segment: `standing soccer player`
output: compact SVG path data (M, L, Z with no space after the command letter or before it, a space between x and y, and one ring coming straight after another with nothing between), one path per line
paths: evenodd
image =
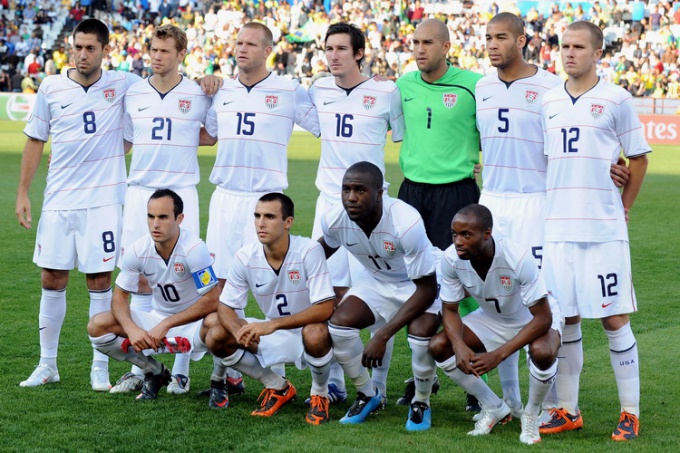
M272 50L272 33L264 24L251 22L244 25L237 36L235 51L239 73L236 78L225 80L224 85L213 98L213 103L206 120L206 129L210 136L217 138L218 142L216 161L209 180L217 186L211 198L206 243L215 257L215 271L223 286L230 265L241 247L257 241L254 225L251 218L258 200L263 193L283 191L288 186L286 149L295 123L317 136L320 132L317 114L306 90L297 82L276 75L267 70L266 61Z
M363 423L368 415L382 404L381 391L375 385L366 369L382 365L387 344L397 331L408 325L408 342L412 352L412 367L415 385L415 394L411 401L406 427L410 431L429 430L431 423L430 396L437 366L428 353L428 343L440 325L440 303L435 300L437 289L433 248L425 233L422 219L415 209L400 200L383 197L383 174L377 166L368 162L360 162L351 166L344 175L342 185L342 203L335 206L322 217L323 238L319 240L330 257L339 247L346 247L363 267L328 322L336 359L357 388L357 399L340 422L346 424ZM360 337L360 329L368 329L373 335L365 348Z
M335 205L340 203L342 178L347 168L360 161L367 161L376 165L385 174L384 151L388 129L392 128L392 142L400 142L403 134L403 115L399 91L393 81L379 81L365 76L360 72L365 50L365 37L360 29L349 23L337 23L329 26L325 39L325 53L332 77L322 78L316 81L308 92L317 109L321 131L321 155L316 181L320 194L317 198L312 238L322 237L321 217ZM350 285L350 264L347 251L343 246L329 260L328 265L333 283L339 300ZM373 378L383 395L386 396L386 381L393 344L389 344L383 366L373 370ZM329 391L333 402L346 399L345 380L335 371L331 376Z
M125 97L125 140L134 146L128 180L129 186L125 196L122 239L123 252L137 239L148 234L148 227L144 221L149 196L157 189L169 188L175 191L185 203L185 220L182 227L199 237L199 204L196 186L200 179L197 152L201 129L211 102L210 97L206 96L198 84L182 76L178 69L186 54L187 46L186 34L176 26L166 25L155 29L151 42L150 52L154 74L150 77L132 86ZM181 354L176 356L173 371L172 381L168 387L168 392L180 394L188 392L190 387L189 372L189 357ZM137 293L132 295L132 305L135 310L150 311L152 307L152 291L142 274ZM133 368L132 372L125 374L110 391L116 393L141 389L144 374Z
M33 387L59 381L57 354L60 332L66 309L66 291L70 270L77 266L86 276L86 283L90 293L90 317L109 309L111 301L111 276L120 250L121 210L126 185L123 134L123 98L130 85L140 79L134 75L101 69L102 60L109 52L109 31L105 24L95 19L87 19L78 24L73 33L73 47L75 68L44 79L37 96L33 113L24 130L28 138L24 149L15 212L20 224L27 229L31 228L31 207L28 192L41 158L45 143L52 136L51 158L40 221L38 225L33 261L41 268L42 295L40 304L39 325L41 352L39 365L29 377L19 384L23 387ZM109 391L108 358L95 350L91 373L91 386L96 391Z
M212 353L222 358L224 363L261 382L265 387L261 395L262 407L252 412L253 416L270 417L296 396L296 389L289 381L272 371L271 365L290 363L301 367L304 362L310 367L312 382L310 407L306 419L307 423L315 425L327 422L329 401L327 390L329 371L333 353L326 323L333 312L334 295L323 249L317 241L289 234L293 222L294 206L290 198L280 193L270 193L261 197L256 205L254 221L259 242L240 248L229 273L220 301L217 316L220 320L208 333L206 341ZM252 318L242 319L237 315L247 306L249 290L267 319L261 320Z
M624 441L637 437L639 430L639 367L637 343L630 326L629 313L638 310L632 282L629 243L626 220L641 188L647 166L647 153L651 152L628 92L599 78L596 73L596 65L602 53L603 34L593 23L580 21L570 25L562 37L561 56L568 79L565 84L546 93L542 103L542 117L548 162L546 184L547 189L544 254L543 266L548 290L555 296L566 319L563 342L559 355L561 359L556 385L559 408L552 411L552 421L541 426L541 433L547 434L582 428L583 422L578 405L579 379L583 364L583 354L580 323L582 317L600 319L609 341L610 357L618 389L621 411L619 422L612 435L613 440ZM629 159L630 178L620 194L609 176L610 165L616 162L622 150Z

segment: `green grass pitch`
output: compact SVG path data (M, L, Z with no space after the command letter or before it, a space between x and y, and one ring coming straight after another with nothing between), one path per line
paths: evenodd
M247 378L246 394L232 399L228 410L208 410L207 401L194 393L207 385L212 365L208 358L191 365L192 391L187 397L161 394L156 402L138 403L132 395L97 394L88 387L91 350L85 329L89 304L83 276L73 271L67 297L68 306L59 353L61 383L33 389L20 388L17 384L28 376L38 362L39 353L37 319L40 294L39 271L32 262L35 230L25 231L19 226L13 213L24 139L21 123L1 122L0 129L0 325L0 451L230 451L243 452L300 451L524 451L527 447L519 443L519 420L496 428L488 437L470 438L465 434L474 425L464 410L464 394L440 372L442 386L439 395L432 397L433 427L429 432L409 434L403 429L408 409L394 405L410 367L409 353L403 332L399 334L388 385L389 408L360 426L342 426L337 423L348 405L331 406L331 423L320 427L306 426L304 399L308 394L310 383L309 371L301 372L287 366L288 375L299 391L299 399L269 420L251 417L261 385ZM581 405L586 428L579 432L544 437L542 443L531 448L536 451L604 452L615 448L625 451L680 451L680 441L676 429L680 414L680 382L676 360L680 343L680 325L676 322L680 245L678 189L680 181L680 148L656 146L651 157L646 183L631 215L630 230L633 268L640 311L631 318L640 349L642 388L641 438L629 444L615 446L609 437L619 416L618 400L605 335L597 322L584 322L585 365L581 383ZM320 143L306 133L295 133L289 148L289 194L297 204L294 234L310 235L316 192L314 185ZM212 191L208 178L214 159L214 148L200 149L202 181L199 187L203 232L206 228L209 197ZM34 222L37 226L44 186L47 152L31 189ZM402 179L397 162L398 146L389 145L387 178L394 196ZM110 362L112 381L129 369L129 364ZM522 362L520 373L525 401L527 392L526 367ZM494 390L500 390L496 373L489 378ZM170 356L161 359L171 363Z

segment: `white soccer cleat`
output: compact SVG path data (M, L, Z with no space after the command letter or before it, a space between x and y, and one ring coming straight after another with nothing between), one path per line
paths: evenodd
M467 433L468 435L475 436L488 435L497 424L505 424L511 417L511 410L504 401L500 407L487 410L483 409L481 412L481 418L477 421L473 430Z
M523 416L524 408L521 402L512 402L508 400L504 400L510 409L511 411L512 418L519 419ZM472 417L472 420L476 422L482 418L482 412L479 412Z
M109 391L111 393L121 393L134 392L141 391L144 379L142 376L139 376L131 372L128 372L123 375Z
M28 378L18 384L22 387L35 387L51 383L55 383L60 381L60 377L58 371L46 364L39 364Z
M171 394L175 394L179 395L188 393L190 389L190 378L186 376L181 374L171 375L171 380L167 388L167 392Z
M534 416L530 415L525 412L521 417L521 424L522 430L519 438L522 443L530 445L541 442L541 439L539 431L540 421L538 416Z
M108 392L112 387L110 383L109 376L109 372L107 368L95 367L91 370L90 376L92 389L99 392Z

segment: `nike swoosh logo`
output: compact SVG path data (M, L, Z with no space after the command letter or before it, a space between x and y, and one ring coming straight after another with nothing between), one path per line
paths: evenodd
M484 102L493 97L494 96L488 96L490 97L486 97L481 100Z
M235 101L226 101L228 102L223 102L223 105L227 105L232 103Z
M40 327L39 330L40 331L46 328L47 327Z
M113 256L107 258L103 258L103 262L107 262L113 259L115 257Z
M613 301L611 302L607 303L609 304L602 303L602 305L601 305L603 309L608 307L614 303Z
M265 285L266 285L266 283L262 283L262 284L257 283L255 284L256 288L259 288Z
M154 275L154 273L149 273L143 272L143 275L147 277Z
M139 107L138 110L140 112L150 108L150 106L146 106L148 107Z
M327 105L335 102L334 100L332 101L324 101L323 105Z
M409 102L415 99L416 98L406 98L405 97L404 102Z
M346 246L349 247L356 245L358 243L346 243Z
M61 108L64 109L70 106L71 105L73 104L71 103L66 105L61 105Z
M551 119L557 116L558 115L559 115L559 113L557 114L551 115L550 114L549 119Z

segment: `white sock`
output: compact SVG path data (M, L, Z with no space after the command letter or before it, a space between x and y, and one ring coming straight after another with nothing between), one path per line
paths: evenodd
M304 357L310 369L312 378L312 382L310 394L315 395L328 396L328 381L330 373L333 356L333 349L331 349L327 354L322 357L313 357L306 352L304 353Z
M421 402L430 405L430 396L435 375L436 375L436 362L429 353L428 349L430 338L417 337L412 335L408 335L408 343L412 352L412 369L414 378L415 392L412 402Z
M346 391L346 388L344 376L344 372L340 364L336 361L331 363L329 380L329 384L331 383L335 384L339 391Z
M111 287L106 290L101 291L89 290L90 299L89 316L90 319L96 315L110 310L112 294ZM93 348L93 359L92 370L96 367L108 369L108 356Z
M519 356L519 351L516 351L499 364L497 368L498 370L504 400L510 403L514 406L522 404L521 394L520 394L518 370Z
M42 289L39 314L39 330L41 353L40 364L46 364L56 369L56 362L60 333L66 313L66 290L55 291L55 290Z
M128 352L124 352L121 347L122 344L125 339L112 333L108 333L99 337L90 337L93 346L101 352L119 361L127 361L139 367L143 373L150 373L157 374L162 371L162 364L151 356L147 356L140 352L135 352L133 348L129 348Z
M390 365L394 346L394 335L387 343L385 353L383 357L382 366L371 369L371 378L374 384L380 391L383 396L387 394L386 383Z
M329 323L329 331L332 338L334 355L346 375L355 385L358 391L369 397L375 396L375 388L368 371L361 363L364 347L360 337L360 331L357 329L342 327L338 327Z
M575 324L565 325L563 332L562 345L558 351L559 363L557 377L555 383L558 399L558 407L566 409L568 413L574 415L578 413L578 401L580 380L580 376L583 366L583 354L581 324Z
M190 362L190 358L191 354L187 353L185 354L175 354L174 365L173 363L172 374L175 375L181 374L188 377L189 375Z
M274 372L269 368L263 368L256 356L248 351L240 350L234 354L224 359L223 363L229 361L228 365L238 370L242 373L261 382L267 388L279 390L285 388L287 384L286 380ZM240 354L240 357L235 364L234 361Z
M138 294L132 293L130 299L130 308L137 311L150 312L152 309L153 294Z
M226 377L228 368L224 365L221 358L213 356L213 370L210 379L216 381L224 381Z
M529 393L527 404L524 410L528 415L538 416L542 405L546 397L552 388L557 375L558 365L558 359L546 370L540 370L530 358L529 363L530 378Z
M502 401L488 386L482 379L475 376L466 374L457 368L455 355L443 362L437 362L437 366L441 368L450 379L468 393L476 397L480 403L483 409L490 409L500 407Z
M610 358L617 384L621 408L626 411L638 417L640 413L639 403L640 397L640 384L638 350L636 341L629 322L626 325L615 331L604 330L609 340L610 354Z
M270 367L275 373L284 378L285 378L286 375L285 364L281 363L283 364L277 364L273 365Z
M227 377L235 379L241 378L243 376L242 375L239 371L232 368L227 368L226 373L227 373Z

